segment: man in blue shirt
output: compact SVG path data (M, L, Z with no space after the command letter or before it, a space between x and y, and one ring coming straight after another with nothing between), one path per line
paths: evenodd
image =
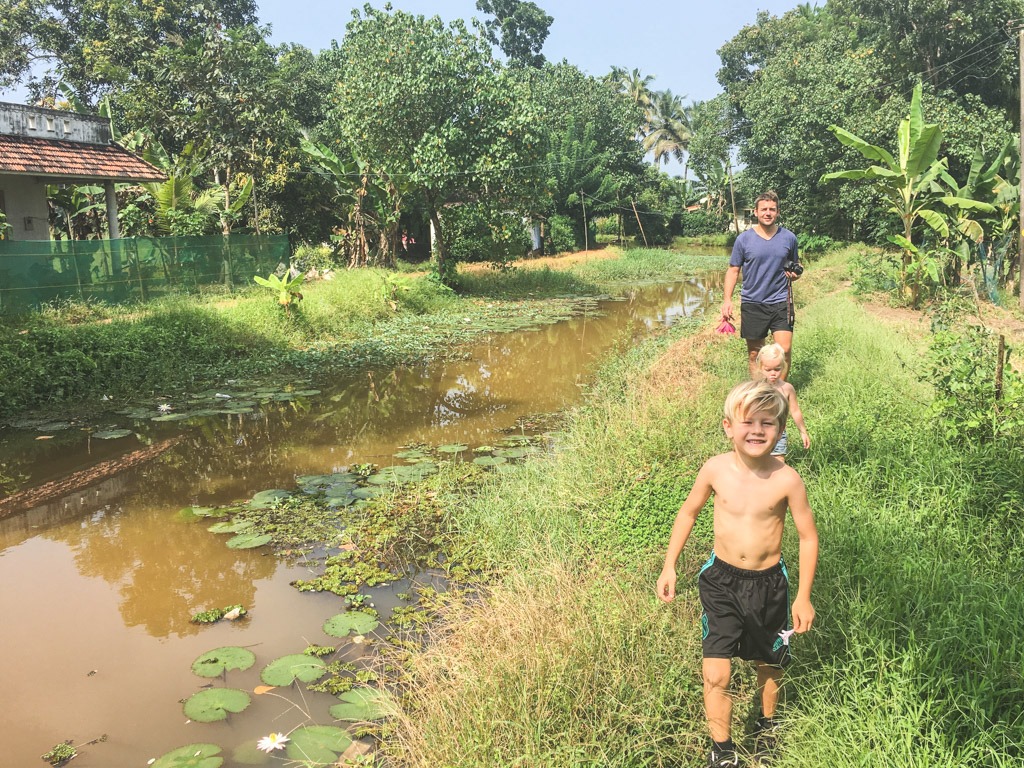
M732 294L742 274L740 335L747 341L749 367L751 378L755 376L757 354L764 344L769 331L785 351L787 369L791 367L793 320L791 309L790 281L797 279L802 269L799 265L797 238L791 231L777 224L779 203L777 194L771 191L762 194L755 200L755 214L757 221L752 227L739 234L734 245L725 281L721 316L723 320L733 320ZM797 271L786 271L783 266L788 264L797 265Z

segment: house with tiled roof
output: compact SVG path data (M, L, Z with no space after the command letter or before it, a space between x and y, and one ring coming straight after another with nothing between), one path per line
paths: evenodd
M111 239L119 237L117 205L113 184L162 181L165 177L158 169L111 141L110 125L106 119L77 113L0 102L0 209L5 213L9 227L8 236L14 240L48 240L49 236L46 186L51 184L102 185L106 192L106 203Z

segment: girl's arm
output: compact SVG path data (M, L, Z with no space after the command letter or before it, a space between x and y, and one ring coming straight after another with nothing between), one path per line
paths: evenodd
M804 448L808 449L810 445L810 439L802 413L797 400L795 389L792 385L788 385L788 390L787 397L789 405L789 410L794 422L800 431Z

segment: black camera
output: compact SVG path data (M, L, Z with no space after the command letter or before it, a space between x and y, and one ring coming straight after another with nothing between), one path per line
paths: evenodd
M804 267L799 262L792 260L787 260L783 265L783 271L794 274L799 277L804 272Z

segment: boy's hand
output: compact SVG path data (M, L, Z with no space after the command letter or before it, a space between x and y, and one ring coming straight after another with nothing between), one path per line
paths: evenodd
M802 599L798 598L792 605L792 610L793 628L798 633L804 633L811 629L815 616L815 610L809 599Z
M659 577L656 588L658 598L665 603L669 603L674 599L676 582L676 573L674 568L666 566Z
M803 446L805 450L810 448L810 439L809 435L805 430L802 435Z

